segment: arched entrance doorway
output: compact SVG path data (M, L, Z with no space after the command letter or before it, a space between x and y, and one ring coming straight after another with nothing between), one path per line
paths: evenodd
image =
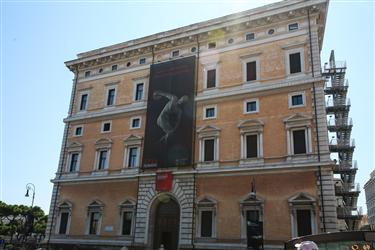
M159 249L160 245L163 244L166 250L177 250L178 248L179 231L180 213L180 209L178 204L171 196L167 195L163 195L158 198L158 202L154 216L154 220L153 245L153 249Z

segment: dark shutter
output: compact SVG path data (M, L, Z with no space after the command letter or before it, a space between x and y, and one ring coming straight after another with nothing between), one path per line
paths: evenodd
M297 222L298 236L310 235L312 234L311 223L311 214L310 210L306 210L297 210Z
M101 170L99 169L104 169L106 165L107 155L107 151L100 151L99 164L98 169Z
M299 52L297 53L289 54L290 70L290 74L297 73L301 72L301 61L300 54Z
M108 92L107 102L107 106L112 105L114 104L115 90L116 89L110 89Z
M70 168L69 171L72 172L76 171L77 170L78 156L79 156L78 153L73 153L71 156Z
M61 212L60 221L59 234L66 234L67 229L67 225L69 216L69 213L63 212L62 214Z
M123 212L123 218L122 231L122 235L130 235L131 233L132 216L132 212Z
M247 150L246 154L246 158L249 158L258 157L257 137L257 135L247 135L246 138L246 144Z
M293 131L293 140L294 150L294 154L305 154L306 152L306 145L305 134L305 130L297 130Z
M292 106L301 105L303 105L303 96L301 95L294 95L296 96L292 96Z
M204 140L204 161L213 161L214 159L214 139Z
M246 64L247 76L247 81L251 81L256 80L257 76L256 78L256 63L254 60L253 62L249 62Z
M212 237L212 211L202 211L201 214L201 237Z
M207 73L207 88L211 88L216 87L216 69L211 69L213 70L208 70Z
M80 110L85 110L86 108L88 95L87 94L83 94L81 97Z

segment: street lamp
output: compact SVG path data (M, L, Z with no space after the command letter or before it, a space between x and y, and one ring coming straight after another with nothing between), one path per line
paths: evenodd
M26 186L27 191L25 195L25 197L29 197L29 190L32 190L33 193L32 198L32 202L31 207L33 207L35 195L35 185L31 183L28 183Z

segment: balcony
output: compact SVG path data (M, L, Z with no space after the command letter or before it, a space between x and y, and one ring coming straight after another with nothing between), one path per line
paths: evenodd
M351 104L350 98L344 99L334 98L328 98L326 102L326 109L327 113L333 113L343 111L349 111Z
M337 196L350 196L354 197L354 196L358 197L360 192L360 186L358 183L355 185L354 185L347 183L343 183L343 184L335 186L335 192Z
M330 61L329 65L327 62L326 64L325 62L324 67L322 71L323 73L323 75L329 75L336 74L345 73L346 67L346 61Z
M353 212L352 207L344 206L340 206L338 207L337 208L337 217L338 219L353 220L359 220L362 218L362 214L359 212L361 211L355 210Z
M339 78L328 78L330 79L326 81L324 90L327 95L338 93L339 93L343 94L347 92L348 88L348 82L347 78L346 80Z
M349 141L344 141L340 139L334 138L332 138L329 143L329 148L331 152L353 152L355 147L355 140L353 139Z
M353 125L352 118L344 119L346 118L341 118L335 119L334 116L330 115L328 120L327 121L327 127L330 132L347 131L351 131Z

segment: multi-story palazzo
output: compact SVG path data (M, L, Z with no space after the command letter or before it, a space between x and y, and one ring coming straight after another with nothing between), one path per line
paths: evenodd
M65 63L74 74L69 114L66 120L60 160L54 184L46 238L49 245L69 249L74 247L118 249L123 246L133 249L157 249L163 244L165 249L282 249L284 242L298 236L339 230L333 174L334 163L330 158L324 86L327 78L321 71L320 51L322 47L328 4L327 0L297 0L281 2L79 54L77 59Z

